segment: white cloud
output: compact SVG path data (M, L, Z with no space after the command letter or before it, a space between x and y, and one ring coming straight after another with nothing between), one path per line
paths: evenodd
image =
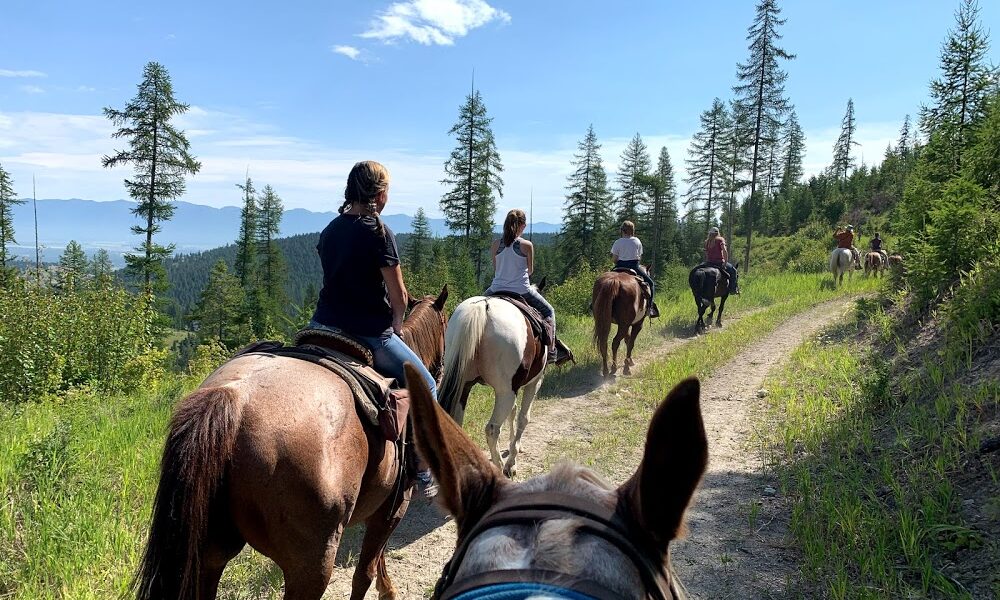
M0 77L17 78L43 78L48 76L45 73L33 70L18 70L0 69Z
M882 162L887 146L896 143L902 122L883 122L857 123L854 139L859 143L852 149L852 156L858 164L876 165ZM833 148L840 134L840 127L806 131L806 149L803 165L805 177L822 173L833 161Z
M76 89L76 91L80 92L89 93L95 92L97 91L95 87L88 86L84 85L79 85Z
M491 6L483 0L411 0L407 2L396 2L375 17L368 30L359 35L363 38L377 39L389 43L404 39L409 39L424 45L452 45L456 38L464 37L472 30L494 21L509 22L512 17L506 12Z
M346 45L336 45L331 48L332 52L343 55L352 60L358 60L361 52L358 48Z
M18 87L22 92L30 94L40 94L44 93L44 89L38 86L32 85L23 85Z

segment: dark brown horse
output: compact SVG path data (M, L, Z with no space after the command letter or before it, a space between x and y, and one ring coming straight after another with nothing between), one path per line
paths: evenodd
M134 582L138 600L214 599L224 566L248 543L283 569L285 600L319 600L329 583L341 535L347 526L365 522L366 529L353 579L351 599L362 599L374 578L381 598L396 598L396 591L386 571L384 551L388 538L407 509L412 486L400 480L401 457L394 443L386 441L376 427L359 417L351 391L340 377L316 364L289 357L248 354L225 363L176 406L165 445L147 545ZM413 306L403 328L405 338L417 345L413 348L428 368L440 363L445 324L446 286L438 298L426 297Z
M698 310L698 319L696 323L696 333L705 332L708 328L704 317L706 309L711 309L708 314L708 323L712 322L712 316L716 315L716 327L722 327L722 316L729 293L728 281L720 269L709 264L703 264L693 268L689 274L689 285L692 291ZM718 308L718 313L716 314L716 298L721 298ZM733 268L739 268L737 263Z
M631 374L630 368L634 365L632 353L636 337L643 327L648 310L648 301L635 276L626 272L606 272L598 277L593 287L591 307L595 321L593 339L602 357L602 376L614 375L617 371L617 354L622 340L626 341L626 356L623 371L626 376ZM607 355L608 338L612 324L617 324L617 331L612 343L612 363L609 370Z
M419 452L440 483L442 505L455 519L458 531L457 548L435 588L433 598L451 598L473 588L490 597L491 587L506 585L532 590L539 597L569 597L569 589L584 597L631 600L683 600L685 594L670 565L669 543L682 533L684 513L708 463L707 441L699 405L699 380L690 378L678 384L655 411L649 426L643 458L630 480L614 489L588 468L569 463L558 464L551 472L517 483L507 480L457 424L435 402L422 378L408 365L407 377L414 416L414 438Z

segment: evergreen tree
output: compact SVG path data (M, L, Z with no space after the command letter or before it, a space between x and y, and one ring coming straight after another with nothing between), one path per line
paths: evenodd
M675 247L677 228L676 187L673 169L667 147L662 147L659 155L656 169L653 173L643 178L647 188L643 219L650 231L647 241L649 263L652 267L654 275L658 277L663 275L665 264L675 257L671 249Z
M273 328L279 315L284 314L287 303L285 292L285 283L287 276L283 253L276 242L280 232L280 224L283 213L282 201L270 185L265 185L259 198L256 246L258 250L259 301L263 312L263 318L254 322L255 334L262 335Z
M13 211L14 205L22 204L26 201L18 199L13 190L13 181L9 173L0 164L0 285L4 282L9 272L8 264L7 245L15 243L13 223Z
M131 211L142 220L142 224L131 228L134 234L146 236L144 240L136 249L142 254L125 254L130 272L142 276L144 293L148 296L165 287L163 260L172 253L173 245L164 246L153 241L154 234L160 231L160 223L172 218L175 206L169 201L182 195L185 189L184 174L196 174L201 166L189 152L190 145L183 132L171 124L171 119L186 112L189 106L175 100L169 75L163 66L152 61L144 67L143 80L139 85L137 95L121 110L105 108L103 113L119 129L111 136L128 140L129 150L116 151L112 156L103 156L102 165L107 168L131 163L135 169L133 179L125 179L125 186L139 205Z
M559 250L566 269L565 276L582 261L592 266L605 262L608 251L605 247L611 225L610 211L611 195L607 186L607 177L599 151L601 147L591 124L584 138L578 145L578 153L574 154L573 172L568 179L566 200L564 204L563 226L559 236Z
M429 223L424 210L421 206L417 211L411 223L412 232L410 235L409 246L406 253L410 269L415 273L423 273L427 266L427 261L430 260L430 254L432 235Z
M243 203L239 233L236 244L235 274L243 290L247 290L253 285L255 276L255 263L257 251L256 244L258 232L258 212L256 192L248 173L244 184L235 184L242 192Z
M701 128L693 137L687 161L688 167L688 191L684 206L687 210L686 215L704 223L706 231L715 223L715 213L722 203L726 191L729 187L727 166L724 155L724 140L727 130L731 127L725 105L719 98L715 98L710 109L703 112L700 117Z
M71 291L77 288L87 275L89 264L86 256L80 244L72 239L67 245L59 260L60 271L59 280L59 287L64 290Z
M198 325L199 337L204 341L215 340L230 347L235 347L242 341L239 337L237 326L239 310L243 303L243 291L237 278L229 272L225 260L219 259L212 268L208 282L191 317L191 321Z
M737 195L749 182L739 176L747 169L749 164L748 149L752 148L750 141L753 132L748 111L738 101L730 101L729 117L729 126L725 131L721 140L722 148L722 155L728 175L725 203L722 211L725 228L725 237L730 240L735 239L735 224L738 212Z
M100 248L95 253L89 265L89 274L96 283L105 284L110 283L114 269L109 253L106 249Z
M733 89L741 106L749 115L754 130L748 144L752 150L750 164L750 194L746 201L744 216L746 243L744 250L744 269L749 270L752 238L753 220L756 210L759 177L766 155L766 136L770 126L781 122L781 118L789 105L784 95L784 85L787 75L779 66L778 59L792 59L795 57L776 45L781 36L777 28L785 23L785 19L781 19L777 0L758 0L754 21L748 29L749 56L746 62L738 64L738 83Z
M762 196L765 200L776 193L781 173L781 166L784 161L784 151L781 133L785 126L784 122L768 121L764 141L766 145L765 153L767 157L764 166L764 174L762 184L763 192Z
M977 0L964 0L955 15L955 27L949 31L941 50L940 63L941 77L930 82L931 105L920 108L921 127L928 136L936 134L942 137L945 146L942 150L953 171L957 171L961 166L961 154L974 141L970 133L987 113L989 96L996 88L996 70L986 62L990 47L988 33L984 32L979 21L979 8Z
M781 173L781 180L779 186L779 193L787 199L790 197L793 187L799 183L803 175L803 161L805 149L805 141L804 134L798 122L796 112L792 109L784 126L784 143L785 147L784 162Z
M908 158L912 151L915 142L911 123L910 115L906 114L903 124L900 130L899 139L897 143L896 153L903 158Z
M642 182L644 177L648 176L651 166L651 162L647 148L637 132L623 152L619 169L617 175L617 181L620 191L617 216L619 222L629 220L639 224L639 207L644 200L645 187Z
M832 168L834 176L841 181L847 180L850 169L855 167L856 163L851 155L852 146L859 145L854 138L856 127L855 121L853 100L849 98L844 118L842 122L842 129L834 148L834 152Z
M477 280L481 280L483 255L492 238L496 200L494 194L502 198L503 181L500 176L503 169L490 125L492 121L479 92L474 90L460 109L459 119L448 133L456 136L457 144L445 164L445 177L441 182L450 188L441 199L441 206L448 227L461 237L474 264Z

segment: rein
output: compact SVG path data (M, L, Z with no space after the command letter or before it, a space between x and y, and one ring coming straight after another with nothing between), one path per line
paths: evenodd
M594 535L613 545L632 562L641 576L646 593L643 597L649 600L673 600L681 598L672 580L666 577L663 566L651 561L634 540L636 536L616 510L576 496L557 492L536 492L514 496L492 506L464 537L452 558L445 566L441 577L435 586L434 599L448 600L475 589L502 584L532 582L550 585L582 594L598 600L614 600L620 598L620 594L593 580L579 576L539 569L516 569L487 571L456 579L459 569L473 540L490 529L511 525L536 526L545 521L556 519L573 519L578 531Z

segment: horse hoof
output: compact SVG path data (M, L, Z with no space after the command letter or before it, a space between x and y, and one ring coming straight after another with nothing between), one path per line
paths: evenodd
M715 325L716 328L722 328L722 323L720 322L716 322Z
M626 366L623 370L623 374L627 376L630 375L631 375L631 371L629 367Z
M513 480L516 476L517 470L515 465L506 465L503 469L503 473L506 478Z

